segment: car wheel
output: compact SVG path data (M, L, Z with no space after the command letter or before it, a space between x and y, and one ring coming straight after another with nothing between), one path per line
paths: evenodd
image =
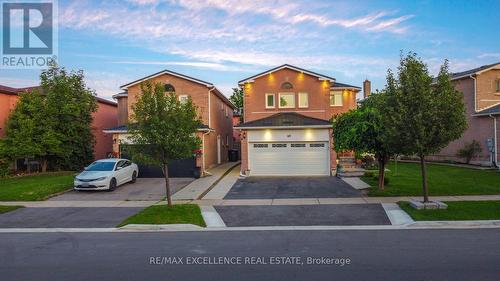
M137 174L135 170L132 175L131 183L135 183L137 179Z
M110 182L108 191L112 191L117 187L117 183L115 178L112 178Z

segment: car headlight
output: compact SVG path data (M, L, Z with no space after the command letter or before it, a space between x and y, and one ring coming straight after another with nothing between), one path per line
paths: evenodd
M104 180L108 177L101 177L99 178L98 178L92 181L99 181Z

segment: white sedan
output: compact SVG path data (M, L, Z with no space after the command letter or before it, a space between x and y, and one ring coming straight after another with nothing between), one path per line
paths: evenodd
M127 159L104 159L96 161L91 164L81 173L75 177L74 184L74 190L107 190L112 191L118 186L128 182L135 182L138 175L138 166Z

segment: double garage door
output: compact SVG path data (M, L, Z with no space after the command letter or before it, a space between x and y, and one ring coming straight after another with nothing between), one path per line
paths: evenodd
M266 142L254 142L249 144L249 163L250 175L259 176L271 175L276 176L280 175L291 176L304 176L315 175L327 176L330 174L329 167L329 146L328 142L274 142L270 143Z

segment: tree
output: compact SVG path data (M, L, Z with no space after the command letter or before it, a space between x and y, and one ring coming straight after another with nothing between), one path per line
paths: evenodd
M242 88L232 88L233 92L229 99L236 107L238 111L241 115L242 117L240 118L243 123L243 106L244 92Z
M414 154L420 158L424 202L428 202L428 187L425 157L439 151L452 141L460 137L466 128L465 108L462 99L462 94L453 87L448 69L448 60L441 66L439 74L434 83L432 78L429 74L427 67L415 53L410 53L405 57L401 57L397 78L388 70L386 91L387 105L384 112L390 125L389 129L394 131L395 143L399 152L410 155Z
M44 120L52 125L61 144L61 151L63 152L56 157L49 158L60 168L71 170L77 170L84 167L93 161L93 149L95 141L91 126L93 119L92 114L97 110L96 93L86 87L84 76L82 71L73 71L69 72L54 64L48 69L43 71L40 76L42 92L45 97L44 116Z
M141 94L136 102L132 107L133 112L132 117L133 123L128 125L131 136L130 140L133 144L128 147L133 159L138 159L144 163L156 165L162 168L164 176L168 205L172 205L168 171L168 165L171 161L186 158L193 155L194 151L199 148L201 141L196 135L197 130L202 123L197 114L196 108L193 104L190 97L187 102L180 102L175 93L165 93L162 85L146 82L141 84Z
M389 133L393 131L386 129L384 122L384 116L383 112L384 106L384 98L383 94L373 94L361 102L359 108L344 113L335 117L333 122L334 142L335 151L349 151L354 150L359 153L374 153L378 163L379 169L378 186L379 190L384 190L385 168L391 154L394 153L390 144L392 137Z
M55 126L45 114L46 102L44 98L37 89L29 93L24 93L20 95L20 99L15 108L10 115L7 122L6 137L2 145L2 154L7 156L11 160L22 158L38 158L41 163L41 168L42 172L46 172L47 168L48 158L58 156L62 153L61 147L60 134L55 130ZM29 164L27 172L31 172Z
M464 146L464 147L457 152L457 156L458 156L465 159L466 163L469 164L471 160L482 152L482 150L481 146L479 142L475 140L471 141L473 142L467 143Z

